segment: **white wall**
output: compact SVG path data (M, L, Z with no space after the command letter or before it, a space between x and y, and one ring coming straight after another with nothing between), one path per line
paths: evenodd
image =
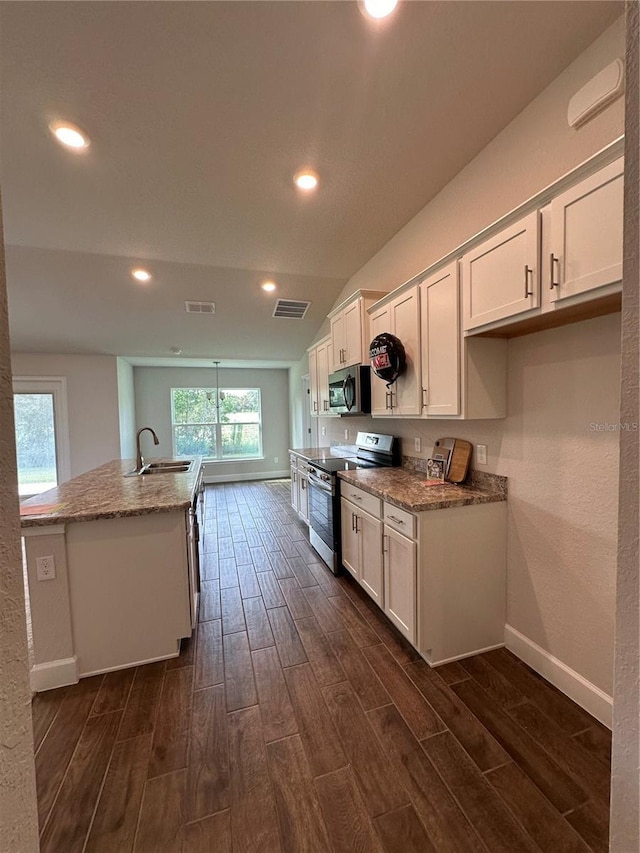
M119 417L120 445L120 452L121 458L135 458L136 450L135 398L133 366L123 358L116 358Z
M612 690L613 637L617 511L617 432L591 432L590 423L618 423L620 317L614 315L511 340L508 347L509 373L508 417L504 421L458 422L428 422L379 419L329 420L332 443L344 443L343 430L366 427L405 436L405 454L412 455L413 436L422 435L424 456L435 437L454 436L489 445L489 470L509 477L508 618L510 625L609 695ZM589 79L617 56L624 56L624 22L621 18L582 54L350 280L335 304L362 287L389 291L415 275L623 133L624 103L618 100L578 131L569 129L565 118L569 98Z
M205 473L207 478L244 479L278 476L289 472L288 449L290 445L289 390L289 375L286 369L219 369L220 386L230 388L261 388L262 416L263 459L208 463ZM143 435L143 454L159 456L171 456L173 452L171 423L170 392L172 387L211 387L216 385L215 370L207 368L172 368L134 367L134 374L136 409L136 423L138 427L151 426L156 432L161 443L155 448L149 435Z
M29 669L27 647L24 590L22 575L13 410L12 378L10 365L4 251L0 207L0 605L1 609L0 630L0 763L0 849L6 853L35 853L39 848L32 723L28 673Z
M120 457L120 427L118 411L118 379L116 359L110 356L30 354L14 353L12 357L13 375L17 377L24 376L65 376L67 380L68 413L71 460L71 478L109 461Z

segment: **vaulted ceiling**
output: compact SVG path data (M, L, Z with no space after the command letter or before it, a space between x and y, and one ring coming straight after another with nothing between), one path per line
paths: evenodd
M12 345L17 351L99 353L161 358L180 347L182 357L263 360L290 363L300 359L347 280L623 11L619 2L402 2L389 20L376 24L365 17L356 2L258 2L26 2L1 4L2 144L1 173ZM47 125L59 117L77 123L90 134L91 147L77 155L55 144ZM311 301L305 320L276 319L271 316L276 296ZM315 168L321 181L316 192L303 196L292 184L292 175L301 165ZM215 316L186 315L184 300L215 301ZM149 269L154 278L147 286L134 283L129 274L135 264ZM275 294L266 295L258 286L267 275L279 283Z

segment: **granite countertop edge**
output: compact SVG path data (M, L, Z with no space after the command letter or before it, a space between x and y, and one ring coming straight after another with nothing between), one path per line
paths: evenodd
M446 484L441 486L426 486L424 474L402 468L378 468L352 471L341 471L337 473L341 479L370 493L400 508L413 513L449 508L506 501L506 489L487 489L469 485Z

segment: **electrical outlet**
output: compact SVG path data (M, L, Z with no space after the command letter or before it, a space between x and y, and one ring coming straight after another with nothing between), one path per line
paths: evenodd
M420 453L421 451L421 438L419 437L415 437L414 440L414 451Z
M347 441L349 438L349 432L348 428L345 428L344 433L344 437Z
M327 427L323 426L321 428L321 434L322 436L326 436L326 428Z
M479 444L477 446L477 462L480 464L487 464L487 445Z
M274 463L278 463L279 461L279 457L275 456L277 457L274 457Z
M36 558L36 566L37 578L39 581L52 580L56 578L55 564L54 555Z

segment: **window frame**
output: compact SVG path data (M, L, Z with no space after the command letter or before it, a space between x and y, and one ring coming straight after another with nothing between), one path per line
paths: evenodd
M176 427L189 426L214 427L216 456L203 456L203 461L207 463L234 462L260 460L264 460L263 443L263 426L262 389L258 387L230 387L202 386L184 386L170 387L170 413L173 455L178 456L176 437ZM216 394L216 420L212 422L187 422L177 423L174 419L174 392L182 390L212 392ZM222 456L222 427L234 423L239 423L258 426L258 451L254 456ZM220 395L232 392L255 392L258 396L258 421L224 422L220 420Z
M13 376L13 394L51 394L53 399L54 430L56 454L56 473L58 486L71 478L71 462L69 429L67 383L66 376ZM26 493L19 496L21 500L34 496Z

